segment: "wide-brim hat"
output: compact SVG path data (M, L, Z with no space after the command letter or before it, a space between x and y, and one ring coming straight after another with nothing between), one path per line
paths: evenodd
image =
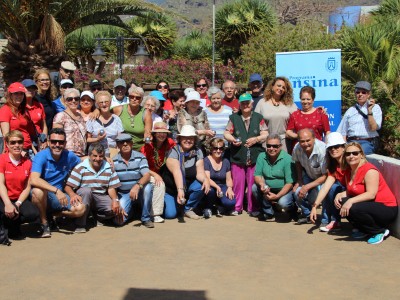
M190 125L183 125L181 131L178 135L178 136L189 137L197 137L196 131L194 127Z
M326 147L328 148L337 145L342 145L346 144L346 143L341 133L337 132L332 132L326 137L327 141Z
M61 67L66 70L68 70L75 71L76 69L76 67L72 62L68 61L64 61L61 63Z
M170 133L170 131L168 129L168 125L166 123L162 122L157 122L153 124L152 134L153 133Z

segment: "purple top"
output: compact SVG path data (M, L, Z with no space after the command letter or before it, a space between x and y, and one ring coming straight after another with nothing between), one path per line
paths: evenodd
M204 168L205 170L210 172L210 178L217 184L226 184L226 173L230 171L231 170L230 165L230 163L228 159L223 159L221 169L218 171L214 170L210 161L208 157L204 157Z

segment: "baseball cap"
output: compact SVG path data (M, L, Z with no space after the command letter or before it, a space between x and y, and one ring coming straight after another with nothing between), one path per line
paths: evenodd
M74 86L74 82L73 84L72 80L68 79L62 79L60 82L60 86L64 85L65 84L72 84L70 85Z
M26 89L22 83L18 82L15 82L11 84L10 85L8 88L8 92L11 93L23 92L24 94L26 91Z
M263 81L261 75L257 73L254 73L250 75L249 83L256 81L260 81L261 82Z
M120 133L116 138L116 142L129 141L133 140L132 139L131 135L126 133Z
M166 100L161 92L157 90L154 90L150 92L149 95L150 96L156 97L157 99L161 101L165 101Z
M89 96L93 101L94 99L94 94L90 91L83 91L81 94L80 98L84 98L82 97L86 95L87 96Z
M365 81L360 81L356 83L355 87L356 89L358 88L363 89L369 91L371 90L371 84L369 82Z
M126 84L125 80L124 80L120 78L119 78L115 80L113 85L114 87L115 88L119 86L122 86L126 88L127 85Z
M23 86L27 88L33 86L37 87L37 86L34 80L30 79L25 79L21 82Z
M252 101L252 97L249 93L245 93L241 95L240 94L239 101L239 102L250 101Z
M98 85L102 85L102 83L97 79L92 79L89 83L89 87L93 87Z

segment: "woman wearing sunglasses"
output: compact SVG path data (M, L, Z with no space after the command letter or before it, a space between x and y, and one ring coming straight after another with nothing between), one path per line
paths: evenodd
M164 110L168 110L168 111L173 109L173 106L171 100L169 96L170 88L169 90L169 85L166 81L162 80L158 82L156 86L156 89L161 92L164 98L166 99L164 103Z
M234 209L236 201L234 196L233 187L233 182L231 172L230 163L228 159L224 159L223 155L225 148L224 140L220 138L215 138L211 140L210 147L210 153L204 160L204 165L205 173L209 180L211 189L205 197L206 202L204 211L203 211L205 219L211 217L212 213L212 209L215 204L218 206L217 213L217 217L224 213L230 214Z
M39 218L39 212L37 207L29 200L31 186L29 180L31 170L32 162L28 159L22 156L22 152L24 140L23 134L17 130L12 130L5 135L5 141L9 152L0 155L0 218L3 219L5 226L8 230L8 234L10 238L17 238L21 237L20 224L35 221Z
M53 121L53 128L61 128L65 130L66 136L66 142L65 149L74 152L77 156L82 157L86 155L87 139L87 133L86 124L82 116L78 110L78 108L80 101L80 93L76 88L72 88L65 90L64 95L66 107L65 111L56 114Z
M206 78L203 77L194 82L194 88L200 95L201 99L205 99L206 101L206 106L209 106L211 103L207 94L209 86L208 82Z
M382 175L377 168L366 160L364 152L360 144L355 142L350 142L345 147L344 153L345 157L343 161L345 167L349 167L351 172L345 175L346 191L339 193L336 197L334 202L336 207L340 210L340 215L347 218L354 227L352 237L358 239L363 239L368 237L368 244L380 244L389 234L388 226L395 220L398 212L397 200L385 181Z
M344 156L345 142L342 135L337 132L332 132L327 138L327 149L326 157L328 172L328 176L319 192L315 202L312 207L310 219L314 224L317 219L317 213L316 208L323 202L323 211L326 212L322 217L321 225L319 229L323 232L328 232L340 228L340 215L334 204L334 200L337 194L344 191L346 183L345 180L345 175L346 169L342 169L343 165Z

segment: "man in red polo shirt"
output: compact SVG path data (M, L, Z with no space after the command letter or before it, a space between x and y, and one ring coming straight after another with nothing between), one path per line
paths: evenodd
M224 105L228 106L232 109L234 113L238 112L239 108L239 103L237 98L236 97L236 91L237 93L236 85L233 81L229 80L227 80L223 83L222 87L224 94L225 92L225 96L222 100L222 105Z

